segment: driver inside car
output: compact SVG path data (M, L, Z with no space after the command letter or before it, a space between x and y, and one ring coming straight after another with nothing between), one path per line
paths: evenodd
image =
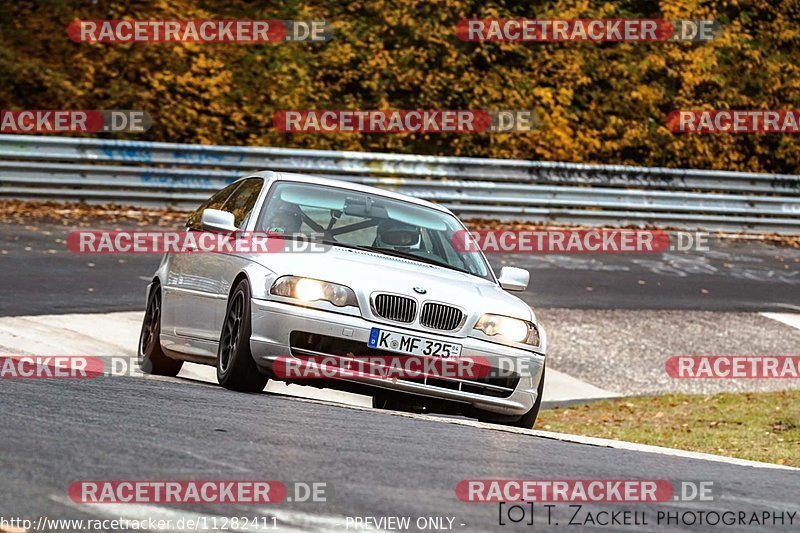
M290 234L299 233L302 223L302 215L299 209L293 205L283 205L273 215L267 225L267 232L273 233Z
M424 251L421 234L419 228L405 223L390 219L381 222L378 226L375 241L373 246L383 249L389 249L399 251Z

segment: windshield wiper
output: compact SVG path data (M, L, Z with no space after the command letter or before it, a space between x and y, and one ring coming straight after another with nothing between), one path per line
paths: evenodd
M319 242L326 244L364 251L373 252L396 257L403 258L454 270L471 275L476 275L465 269L460 268L445 262L407 252L389 249L360 245L354 245L342 243L328 239L323 239Z
M387 249L370 248L370 250L393 256L415 260L421 262L450 269L469 274L474 274L468 270L457 267L446 262L423 256L419 256L413 253Z

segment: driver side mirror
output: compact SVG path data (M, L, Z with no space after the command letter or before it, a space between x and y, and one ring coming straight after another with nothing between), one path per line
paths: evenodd
M500 275L498 280L502 288L509 291L524 291L528 286L530 278L530 274L527 270L515 267L510 267L506 266L501 268Z
M211 232L224 233L229 233L238 231L238 229L235 225L235 218L233 214L225 211L214 209L204 209L201 218L201 224L202 230Z

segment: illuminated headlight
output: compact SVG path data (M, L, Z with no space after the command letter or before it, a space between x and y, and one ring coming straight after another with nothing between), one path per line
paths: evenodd
M306 302L327 301L338 307L353 306L358 306L355 294L349 287L333 283L313 279L294 276L286 276L278 279L272 286L270 290L270 294L297 299Z
M481 331L488 336L497 336L509 341L517 343L522 343L534 346L539 346L540 340L538 330L534 324L530 322L514 318L491 314L483 314L474 327L474 329Z

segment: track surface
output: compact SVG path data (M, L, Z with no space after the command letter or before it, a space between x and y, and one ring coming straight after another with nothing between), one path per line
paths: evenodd
M545 509L536 506L534 526L498 526L498 505L459 502L454 487L462 479L654 479L714 481L717 499L711 503L621 504L584 505L577 519L602 511L643 511L646 525L594 527L601 530L707 531L716 527L657 522L658 511L797 512L793 523L768 529L800 530L800 473L573 443L490 427L476 427L297 399L270 394L238 394L192 380L115 377L90 380L4 380L0 385L0 493L0 517L37 518L142 517L159 513L197 513L219 516L250 516L272 512L285 531L345 531L346 516L453 516L455 530L577 530L568 525L573 509L558 504L548 526ZM753 242L713 241L711 251L693 254L491 257L496 267L504 261L531 269L533 282L524 298L538 308L559 308L556 318L576 309L618 310L769 311L798 310L800 251ZM138 310L144 307L143 289L159 260L150 256L78 256L65 251L66 228L54 225L23 226L11 224L0 227L0 316ZM283 503L265 509L243 505L146 508L134 505L113 508L72 504L65 493L72 482L83 479L269 479L281 481L320 481L332 484L334 496L328 503ZM644 311L629 311L619 321L644 320ZM667 316L657 316L675 331L684 331ZM555 362L567 364L569 354L564 347ZM768 344L751 350L784 349L782 344ZM753 525L724 527L742 531L756 529ZM695 337L717 342L702 329ZM609 362L613 368L625 368L625 362ZM764 319L764 327L783 328ZM582 359L573 359L579 373Z
M459 502L454 487L462 479L631 479L714 480L718 499L712 503L622 504L585 505L580 516L603 510L640 510L649 524L631 530L708 530L656 523L658 511L799 511L800 474L793 471L754 468L645 453L596 447L531 436L302 401L266 394L239 394L212 387L171 380L113 377L92 380L10 381L2 387L0 454L3 458L2 509L7 514L35 519L41 516L78 518L98 515L101 506L70 506L65 493L72 482L84 479L264 479L284 481L326 481L335 487L332 501L325 503L278 503L275 508L325 516L455 516L454 529L464 531L565 529L572 513L566 504L558 505L552 517L561 525L547 527L542 509L535 508L535 527L498 527L498 504ZM260 512L249 506L190 506L177 508L196 513L247 516ZM345 531L332 524L327 529Z

